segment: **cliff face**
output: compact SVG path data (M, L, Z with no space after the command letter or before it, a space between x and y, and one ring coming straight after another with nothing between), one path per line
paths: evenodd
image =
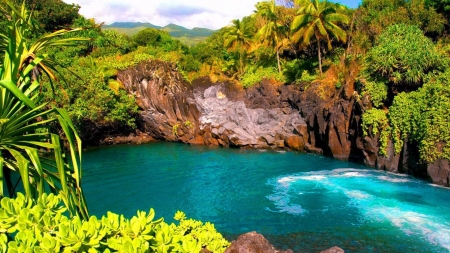
M361 116L368 104L367 100L354 98L352 84L347 84L341 91L335 88L325 91L329 95L324 96L323 86L313 84L306 88L301 85L278 85L265 81L246 90L229 83L212 83L206 78L195 80L192 85L187 83L171 64L157 61L149 61L119 73L118 78L125 86L128 92L135 96L141 109L142 130L157 139L203 145L214 145L259 148L286 148L328 155L338 159L360 161L377 168L394 172L411 174L430 177L434 183L450 187L450 169L448 160L439 160L429 165L419 164L417 148L413 143L406 142L400 154L395 154L392 143L388 144L387 157L378 156L378 136L363 136L361 126Z

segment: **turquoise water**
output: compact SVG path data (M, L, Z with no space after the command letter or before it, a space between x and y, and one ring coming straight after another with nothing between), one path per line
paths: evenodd
M173 222L173 215L178 210L183 210L188 217L214 223L216 228L230 240L245 232L256 231L262 234L278 248L315 252L337 245L349 252L450 252L450 190L430 185L426 182L408 176L391 174L371 169L361 165L304 153L213 148L172 143L154 143L135 147L131 145L104 147L83 152L83 185L91 214L103 216L108 210L131 217L138 210L147 210L154 208L158 217L162 216L169 222Z

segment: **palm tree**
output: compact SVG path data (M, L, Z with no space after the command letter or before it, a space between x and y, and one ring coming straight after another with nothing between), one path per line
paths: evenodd
M253 38L254 34L253 29L245 20L241 21L238 19L232 21L232 26L228 27L225 36L225 47L229 50L237 50L239 54L239 72L243 74L244 68L244 58L246 50L250 48Z
M77 214L84 218L88 218L87 206L81 188L81 141L66 111L58 108L53 108L42 102L42 94L38 89L41 85L41 73L46 74L50 80L57 80L54 72L55 62L44 56L39 56L39 52L47 48L58 46L70 46L79 41L87 39L79 38L62 39L58 37L77 30L62 30L40 37L32 44L29 40L33 27L33 23L23 3L20 11L8 0L2 0L9 12L2 14L8 17L8 26L0 28L0 57L3 57L3 63L0 63L0 198L4 197L6 193L3 188L3 182L7 187L8 193L12 198L16 193L16 185L11 176L13 170L18 173L22 182L24 192L27 197L36 199L47 190L61 193L64 202L71 214ZM56 129L61 129L67 144L69 153L65 154L59 131Z
M328 46L328 50L332 50L331 37L333 37L339 41L346 42L347 40L347 34L339 25L340 23L344 24L348 24L350 20L349 17L344 14L337 12L337 8L345 8L340 5L330 3L326 1L312 0L297 0L296 3L300 7L291 25L291 30L294 31L293 40L297 42L300 41L303 45L308 46L310 43L311 38L315 37L317 45L320 74L322 74L321 50L320 41L325 40Z
M275 0L271 0L266 2L260 2L256 4L256 13L260 14L264 18L266 22L260 29L257 34L257 37L259 37L263 43L270 47L274 47L276 51L278 70L281 74L281 68L279 52L281 48L285 45L286 40L284 39L286 32L285 28L280 21L281 20L277 13Z

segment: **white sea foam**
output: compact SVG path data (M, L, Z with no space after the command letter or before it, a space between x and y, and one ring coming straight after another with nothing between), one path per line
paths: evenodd
M395 226L399 228L406 234L410 235L414 234L419 235L426 240L433 244L444 248L450 251L450 227L447 223L434 219L423 214L411 211L404 211L399 208L393 208L379 207L374 210L370 213L379 213L388 220Z
M428 185L439 188L446 189L446 190L450 190L450 188L443 186L435 184L428 184Z
M348 177L364 177L367 175L363 174L362 174L358 172L347 172L345 173L341 176Z
M366 199L371 197L372 196L364 192L356 190L352 190L354 191L346 191L345 193L348 197L352 198L361 199Z
M309 176L299 176L298 178L302 180L315 181L319 181L327 179L327 177L322 175L311 175Z
M396 178L389 176L378 176L377 178L381 180L387 181L395 183L399 183L410 182L410 180L405 178Z
M338 173L355 172L361 172L359 173L364 172L362 173L366 172L370 172L370 170L364 169L347 168L337 168L339 169L335 169L330 172L334 173Z

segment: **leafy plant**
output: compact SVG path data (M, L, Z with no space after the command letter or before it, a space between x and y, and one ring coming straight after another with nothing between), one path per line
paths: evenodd
M60 30L37 39L34 43L30 43L33 25L24 4L19 12L9 0L3 2L8 6L10 19L8 27L2 27L0 34L0 51L4 61L0 66L0 191L0 198L5 196L3 184L7 186L8 194L13 197L16 193L16 183L11 175L14 172L18 173L27 197L36 199L48 190L61 193L61 197L68 209L72 215L78 214L85 219L88 215L85 201L81 187L81 141L66 111L59 108L53 108L47 104L42 102L42 94L39 90L41 78L41 73L45 73L50 80L55 78L55 66L54 61L38 54L45 48L60 46L69 46L86 39L78 38L60 39L60 36L77 30ZM53 127L58 126L70 149L66 155L58 130Z
M312 0L297 0L296 2L300 7L291 25L291 30L294 32L293 36L293 40L297 42L301 41L302 46L309 46L312 38L316 40L320 74L322 74L322 65L321 46L320 41L323 40L327 43L328 50L332 50L331 38L333 37L340 41L346 43L347 39L347 32L339 25L348 24L350 20L348 16L339 12L339 9L343 9L343 6L333 4L326 1Z
M92 216L87 220L83 220L78 216L68 218L65 214L65 208L61 205L62 195L44 194L35 201L27 198L19 193L16 199L6 198L1 199L0 220L0 250L11 252L153 252L200 252L203 248L215 253L222 253L230 244L216 230L212 224L186 218L185 214L179 211L174 215L179 224L166 224L163 219L154 220L155 214L153 209L147 212L138 211L136 216L127 219L120 215L109 212L100 218Z
M386 149L388 144L388 142L391 136L391 128L385 111L378 109L373 108L368 110L363 114L362 119L362 127L364 136L370 135L375 138L379 133L379 154L383 156L387 155Z
M424 36L422 31L416 26L401 24L389 26L379 37L376 46L371 49L366 56L365 60L366 72L375 79L379 77L387 79L395 85L422 85L424 80L428 74L434 70L442 70L448 67L448 58L440 54L430 39Z
M276 80L280 82L284 82L285 80L283 75L277 71L277 69L273 67L250 67L243 76L242 75L241 81L244 87L245 88L249 88L255 84L259 83L260 82L264 79L272 79Z
M369 95L374 106L378 108L382 106L384 102L387 98L388 91L388 87L384 82L380 81L366 81L363 86L361 95Z

